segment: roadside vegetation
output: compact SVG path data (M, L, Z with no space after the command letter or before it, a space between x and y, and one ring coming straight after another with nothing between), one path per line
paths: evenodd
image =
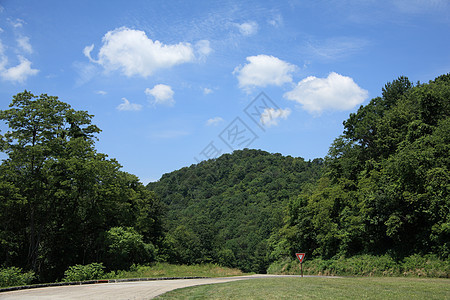
M137 266L133 265L128 271L115 271L105 274L104 278L107 279L134 278L147 278L170 277L223 277L245 275L242 271L238 269L223 267L216 264L186 265L176 265L165 263L156 263L149 266Z
M396 261L388 255L380 256L361 255L348 258L343 257L336 259L332 259L326 260L319 258L304 261L303 266L303 273L308 275L349 276L379 276L400 277L404 276L413 277L421 277L450 278L450 261L439 260L436 255L428 255L422 256L418 255L414 255L407 257L400 261ZM274 263L269 267L268 272L270 274L297 275L301 274L301 268L298 260L290 259L286 259L283 261L278 261Z

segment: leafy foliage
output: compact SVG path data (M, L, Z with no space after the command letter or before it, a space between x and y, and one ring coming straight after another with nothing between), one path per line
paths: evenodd
M378 256L364 255L353 256L348 258L342 257L327 260L319 258L304 261L303 266L304 274L317 275L366 276L406 276L425 277L446 278L450 278L450 261L441 260L435 255L425 255L423 256L415 254L407 257L400 261L396 261L389 255ZM274 263L268 268L268 273L273 274L301 274L301 267L297 260L290 258L285 259Z
M122 171L118 162L95 150L95 136L101 130L91 123L92 116L84 111L76 111L56 97L45 95L36 96L26 91L14 96L9 109L0 112L0 119L8 125L10 131L0 134L0 150L8 155L0 165L0 262L3 278L17 278L30 281L35 273L39 282L60 279L69 266L78 266L67 272L82 273L101 261L108 271L128 268L133 265L161 261L183 264L215 263L244 270L263 273L271 263L276 266L293 257L295 252L305 252L319 265L326 265L326 269L354 273L365 269L363 261L378 257L382 258L374 268L397 268L407 273L414 263L420 262L425 271L447 268L442 262L450 259L450 73L427 83L414 85L404 76L384 85L381 95L360 108L345 121L343 134L335 139L326 158L311 161L257 150L244 149L164 175L159 181L144 187L135 176ZM31 271L22 276L22 269Z
M271 238L272 257L276 260L291 255L300 249L317 257L328 258L341 255L350 256L360 254L390 255L397 259L414 254L434 253L447 260L449 256L450 187L449 183L450 155L450 75L443 75L426 84L419 84L414 87L404 76L387 84L383 90L383 97L375 98L349 117L344 123L344 134L335 140L326 159L324 175L309 189L304 189L298 197L290 200L283 228Z
M104 268L103 264L99 263L93 263L86 265L77 265L69 267L64 273L63 281L68 282L84 281L100 279L104 277Z
M155 260L155 247L150 243L148 244L144 242L141 234L137 233L133 227L129 227L125 228L121 227L114 227L106 232L107 257L106 260L110 268L114 270L121 270L128 269L133 264L143 263Z
M10 267L6 268L0 269L0 287L9 287L14 286L27 285L31 283L34 279L35 277L33 272L23 272L21 268L13 267Z
M90 123L92 116L83 111L76 111L56 97L45 95L36 96L26 91L15 96L8 110L0 111L0 119L6 122L10 130L0 136L0 150L9 155L0 166L0 264L7 266L17 266L34 271L43 282L60 278L69 265L82 264L104 260L107 252L104 236L110 228L119 226L134 227L145 243L157 243L161 238L161 208L155 195L147 190L138 180L136 176L123 172L119 163L94 149L95 136L100 130Z
M283 210L290 198L297 195L306 182L312 182L319 177L322 160L305 161L301 158L285 157L279 154L271 154L263 151L245 149L230 154L164 175L159 182L149 184L148 188L156 192L167 206L166 224L167 228L166 244L168 249L167 257L171 262L191 264L207 262L215 262L231 267L237 267L245 271L264 272L268 265L267 249L268 239L273 231L281 227L283 219Z

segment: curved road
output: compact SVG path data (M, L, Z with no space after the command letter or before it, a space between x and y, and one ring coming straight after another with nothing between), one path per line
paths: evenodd
M227 277L219 278L195 279L166 280L131 282L109 283L71 286L51 287L5 292L0 293L0 299L16 300L21 299L39 299L37 300L47 299L51 300L62 299L150 299L167 292L175 289L193 286L228 282L242 280L276 277L300 277L295 275L252 275L248 276Z

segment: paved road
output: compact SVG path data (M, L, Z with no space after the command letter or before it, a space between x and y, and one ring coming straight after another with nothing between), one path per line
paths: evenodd
M253 275L249 276L243 276L219 278L197 279L168 280L158 281L131 282L113 283L109 283L86 285L52 287L15 291L0 293L0 299L16 300L20 299L23 300L32 299L41 300L46 299L50 300L63 299L121 299L150 299L157 296L172 290L185 287L210 284L252 279L276 277L299 277L292 275Z

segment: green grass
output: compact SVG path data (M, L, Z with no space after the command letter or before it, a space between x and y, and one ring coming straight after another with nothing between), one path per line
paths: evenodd
M385 277L357 278L304 278L281 278L253 279L220 284L198 286L176 290L162 295L157 299L409 299L441 299L450 299L450 279L429 279Z
M231 276L244 275L241 270L222 267L215 264L189 265L174 265L166 263L157 263L150 266L133 266L127 271L116 271L105 274L104 278L110 279L129 278L143 278L166 277L190 277L194 276L203 277L220 277Z

